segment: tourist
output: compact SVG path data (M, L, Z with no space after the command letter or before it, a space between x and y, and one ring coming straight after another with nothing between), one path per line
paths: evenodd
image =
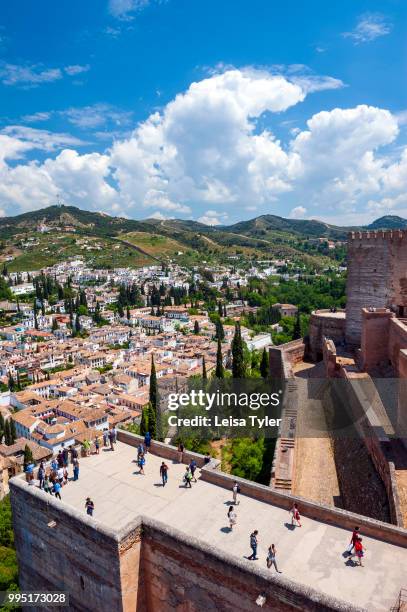
M63 470L63 482L64 486L68 484L68 471L67 467L64 467Z
M301 527L300 516L299 510L298 508L298 504L295 502L292 507L290 511L291 515L291 523L293 527L296 522L297 526Z
M91 444L89 440L85 439L83 442L83 448L87 457L90 456Z
M111 430L109 431L109 435L110 447L113 452L114 450L115 435L113 431L113 430Z
M54 457L51 462L51 470L54 472L56 472L58 468L58 463Z
M57 480L61 486L63 485L63 481L64 477L63 467L59 467L57 471Z
M234 505L241 503L237 501L237 496L240 492L240 488L237 482L238 481L235 481L232 488L233 500Z
M52 488L51 484L47 475L45 475L44 484L44 491L52 495Z
M145 451L146 453L149 452L151 444L151 435L149 431L147 431L144 438L144 441L146 449Z
M272 545L269 547L266 560L267 566L269 569L273 565L278 574L283 572L279 571L276 562L276 549L274 544L270 544Z
M181 441L178 446L178 462L181 463L183 462L183 458L184 446Z
M192 483L191 485L192 478L192 474L188 466L184 475L183 480L185 484L185 488L192 488Z
M197 464L195 460L193 459L192 459L189 466L192 476L192 480L193 478L194 482L197 482L197 480L195 476L195 472L197 468Z
M258 537L257 539L258 534L258 530L254 530L250 535L250 546L252 550L252 554L248 557L248 560L256 560L258 559L257 555Z
M79 476L79 461L77 458L74 460L73 469L73 480L76 481L78 480Z
M61 491L61 486L59 482L55 482L53 486L53 491L55 495L55 497L61 500L60 489Z
M71 445L70 448L71 464L74 464L74 460L78 458L78 452L74 445Z
M164 487L168 480L168 467L165 463L164 461L163 461L160 467L160 475L162 479L162 481L163 487Z
M42 461L39 467L38 472L39 488L41 489L44 487L45 471L44 465Z
M62 444L63 448L62 453L63 463L63 467L67 467L68 465L68 451L64 446L64 444Z
M237 520L237 516L234 510L234 506L230 506L227 514L229 522L229 526L231 531L233 530L233 526L235 525Z
M140 442L137 448L137 462L140 456L140 455L145 454L145 450L143 444Z
M104 447L107 447L108 445L109 434L108 429L104 429L103 434L103 441Z
M95 508L94 503L88 496L85 503L85 506L87 514L88 515L92 517L93 516L94 508Z
M139 473L144 475L145 474L144 469L145 461L146 463L144 454L141 454L139 457L138 461L139 469L140 467Z
M58 453L57 457L57 461L58 467L63 468L63 456L61 450Z
M96 437L95 442L95 451L97 455L99 455L100 447L99 439L100 438Z
M355 526L353 531L352 534L351 541L349 545L348 550L349 554L352 554L352 552L355 548L356 541L358 540L359 534L359 527L357 526Z
M362 543L362 538L358 537L357 538L354 545L355 549L355 553L354 553L357 557L359 562L359 566L363 566L362 561L362 559L364 555L364 551L366 550Z
M115 426L115 424L112 429L113 439L113 440L116 445L117 441L117 430Z

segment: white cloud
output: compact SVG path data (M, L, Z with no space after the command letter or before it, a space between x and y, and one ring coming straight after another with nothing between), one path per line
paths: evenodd
M27 115L24 115L21 119L26 122L30 123L34 123L46 121L50 119L52 115L52 112L48 111L46 112L39 112Z
M90 66L91 65L88 64L84 65L70 65L65 67L64 70L69 76L75 76L89 71L90 70Z
M365 13L359 17L356 27L351 31L342 33L345 38L351 38L355 44L370 42L378 38L389 34L392 29L392 24L387 20L385 16L379 13Z
M305 207L301 206L297 206L292 209L290 213L290 217L294 219L299 219L304 217L307 211L307 210Z
M228 216L226 213L219 212L215 210L207 210L202 216L197 219L201 223L211 226L215 226L223 224L226 220Z
M62 79L62 71L58 68L47 68L39 64L35 65L21 65L6 63L2 63L0 66L0 76L1 82L5 85L19 85L29 87L35 87L41 84L52 82Z
M132 13L136 12L141 10L150 4L150 0L109 0L108 8L110 13L115 17L121 19L129 19Z
M25 126L11 125L3 129L2 133L24 142L25 141L31 144L33 148L42 149L46 151L50 151L69 146L80 146L86 144L79 139L68 134L57 133L46 130L41 130Z
M304 100L307 94L297 80L254 69L243 70L231 69L191 84L189 88L137 126L129 136L119 139L122 128L131 122L131 115L103 104L57 112L77 127L84 129L102 128L101 133L116 132L117 139L107 152L81 155L75 150L82 142L75 142L72 136L20 126L10 126L0 133L0 207L13 213L55 202L55 194L60 193L66 202L107 211L119 211L131 217L146 217L152 211L165 215L198 216L203 223L217 224L225 222L225 210L235 218L243 216L242 211L283 213L291 209L291 217L327 214L353 218L358 214L404 206L401 196L407 192L407 149L395 148L400 119L383 109L365 105L319 112L310 117L304 130L288 133L284 143L277 139L270 129L261 129L258 119L266 114L279 114ZM23 160L25 154L37 148L51 152L68 146L54 158L51 154L44 162ZM299 69L292 73L298 77Z

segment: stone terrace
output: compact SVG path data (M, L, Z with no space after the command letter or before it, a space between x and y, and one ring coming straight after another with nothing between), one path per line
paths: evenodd
M343 554L351 537L347 530L304 517L302 522L303 526L292 531L286 524L290 519L286 510L250 497L240 496L240 503L237 507L237 526L230 533L226 516L231 497L227 489L199 479L190 489L183 488L182 477L185 466L166 459L169 470L169 481L165 489L161 485L158 469L163 458L148 454L144 476L139 474L135 461L136 448L119 442L114 452L102 448L100 454L80 460L80 480L63 488L62 495L63 502L83 511L86 497L90 496L95 504L95 520L115 529L119 529L141 514L163 522L241 559L250 553L249 534L254 529L259 529L259 561L246 562L264 567L267 548L272 542L277 545L279 567L283 572L283 576L312 587L357 606L361 606L371 611L388 610L395 602L400 590L406 583L407 549L364 536L364 543L367 549L363 568L347 564Z

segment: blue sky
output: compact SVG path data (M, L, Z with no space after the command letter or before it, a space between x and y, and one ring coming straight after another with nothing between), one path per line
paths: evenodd
M127 217L192 218L211 224L227 223L267 213L298 218L319 218L339 224L365 223L383 214L407 215L406 82L406 4L400 0L323 2L318 1L224 0L93 0L47 1L16 0L0 7L0 214L7 215L43 207L58 201Z

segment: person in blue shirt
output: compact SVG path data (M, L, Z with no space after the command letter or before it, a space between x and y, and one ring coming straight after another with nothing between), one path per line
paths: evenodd
M144 440L146 448L146 454L149 450L151 445L151 436L150 432L146 432Z
M61 500L60 489L61 491L61 485L58 483L60 482L55 482L53 488L54 493L56 498L57 498Z

